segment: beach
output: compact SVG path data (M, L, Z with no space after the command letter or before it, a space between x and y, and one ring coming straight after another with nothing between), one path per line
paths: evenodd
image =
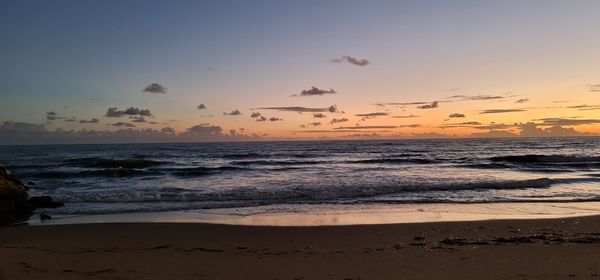
M222 225L189 223L111 223L0 227L0 279L433 279L600 279L600 216L556 219L502 220L482 221L303 227Z

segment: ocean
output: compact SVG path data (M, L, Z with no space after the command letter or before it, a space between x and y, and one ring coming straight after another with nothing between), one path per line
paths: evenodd
M242 208L256 206L274 206L271 211L297 205L317 205L321 208L331 205L356 205L367 209L371 205L382 205L446 203L463 204L475 203L568 202L600 201L600 138L581 138L462 139L418 140L257 142L83 145L0 146L0 164L30 186L30 195L50 195L56 200L64 202L66 206L45 211L53 215L84 215Z

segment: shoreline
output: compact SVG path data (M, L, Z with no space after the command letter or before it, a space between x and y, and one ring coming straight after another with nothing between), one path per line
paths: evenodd
M27 223L31 225L89 224L100 223L199 223L233 225L262 226L321 226L328 225L333 226L420 223L481 221L494 220L551 219L591 216L600 214L600 202L534 203L490 203L456 204L443 203L433 204L401 204L339 205L276 205L235 208L228 208L196 210L89 215L58 215L48 220L41 220L38 214L31 217Z
M252 226L185 223L121 223L0 227L0 279L258 279L538 279L600 279L600 216L552 219L506 220L392 224L300 227L288 226Z

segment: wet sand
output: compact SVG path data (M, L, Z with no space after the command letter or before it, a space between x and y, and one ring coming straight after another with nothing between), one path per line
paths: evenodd
M0 279L333 279L600 279L600 216L560 219L528 220L507 220L374 225L297 227L243 226L206 224L128 223L0 227Z

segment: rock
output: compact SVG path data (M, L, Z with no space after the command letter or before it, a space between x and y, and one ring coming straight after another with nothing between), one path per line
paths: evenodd
M38 208L54 208L63 206L63 203L54 201L50 196L46 196L32 197L28 199L27 188L22 182L8 174L7 169L0 167L0 226L13 224L26 221L33 213L34 210Z
M34 209L27 203L27 187L17 179L9 175L6 169L0 167L0 225L12 224L27 219L32 213Z

